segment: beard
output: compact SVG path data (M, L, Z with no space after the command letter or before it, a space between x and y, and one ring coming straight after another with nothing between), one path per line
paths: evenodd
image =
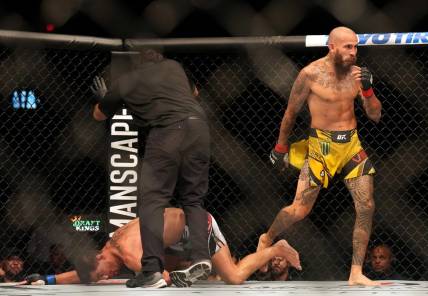
M336 69L337 72L342 73L348 73L351 69L352 66L356 64L356 57L351 57L347 60L345 61L342 55L338 53L337 52L334 56L334 65Z
M276 265L274 269L274 266L271 262L270 264L270 273L275 277L277 277L283 274L287 271L287 268L276 268Z
M270 273L271 275L272 280L275 280L285 275L288 276L288 269L286 268L284 269L276 270L272 269Z
M286 271L282 270L272 269L271 272L272 275L276 277L281 275Z

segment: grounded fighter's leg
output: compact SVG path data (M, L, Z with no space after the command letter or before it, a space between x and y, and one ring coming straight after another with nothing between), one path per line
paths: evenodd
M373 197L373 177L370 175L364 175L359 177L345 180L345 183L353 198L356 212L356 217L353 234L353 251L352 264L350 276L348 281L350 285L378 285L380 284L369 279L362 274L362 266L364 262L366 251L372 228L372 220L375 208L375 205Z
M252 274L264 265L266 265L273 257L284 257L291 265L300 270L301 269L298 251L293 248L284 240L280 240L272 246L251 254L241 259L238 263L234 263L229 250L227 246L222 247L212 258L213 265L217 272L224 281L229 284L240 284L246 280Z

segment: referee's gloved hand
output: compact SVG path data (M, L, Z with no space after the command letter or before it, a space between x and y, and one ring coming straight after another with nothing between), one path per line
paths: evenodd
M281 171L288 167L288 145L282 146L284 145L276 144L276 146L271 150L270 155L269 157L272 164L276 170Z
M48 276L41 275L37 273L33 273L24 278L26 282L27 280L27 284L36 285L51 285L56 284L56 280L55 275L46 275Z
M104 78L97 76L94 77L92 86L90 86L90 88L93 94L94 94L98 101L102 99L106 94L108 90L105 83Z
M361 80L362 90L366 91L372 88L373 77L372 74L367 67L361 67Z

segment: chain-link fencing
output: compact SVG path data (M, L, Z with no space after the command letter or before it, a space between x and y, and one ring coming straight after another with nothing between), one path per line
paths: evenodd
M111 53L103 50L89 51L54 49L3 48L0 53L1 97L0 130L1 181L0 218L3 230L0 235L0 258L17 254L26 262L26 271L46 273L42 269L49 260L50 245L61 244L72 262L89 248L99 248L108 238L108 170L109 124L97 123L91 117L92 102L89 87L94 76L109 73ZM279 209L292 202L299 172L292 169L281 175L275 172L268 161L268 153L274 144L293 81L302 67L327 53L324 49L286 51L278 47L264 46L226 51L177 52L167 49L166 55L181 61L200 91L199 99L209 115L212 137L212 163L210 173L210 190L204 204L217 220L234 254L238 258L255 251L259 235L266 231ZM375 185L376 212L370 246L380 243L389 244L395 256L394 266L403 277L416 280L426 277L427 256L426 252L428 219L426 152L427 148L427 117L428 61L425 47L367 47L360 50L359 64L369 66L374 76L374 90L384 106L380 124L370 123L356 101L360 138L377 170ZM322 190L312 213L284 236L300 252L304 271L295 274L295 278L307 280L347 280L352 254L352 233L355 216L352 199L340 179L336 178L330 188ZM290 140L294 141L308 137L309 114L306 109L299 115Z

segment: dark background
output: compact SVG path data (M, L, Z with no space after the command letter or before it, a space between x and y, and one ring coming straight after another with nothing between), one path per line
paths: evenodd
M71 249L75 249L75 238L65 235L63 230L69 214L106 215L107 201L108 126L96 123L91 119L90 82L94 76L109 73L110 51L83 51L44 49L39 50L2 48L0 52L0 89L2 109L0 120L0 157L1 163L0 214L5 230L0 237L0 259L13 250L27 259L42 260L41 243L61 242ZM201 99L211 119L213 144L213 158L207 207L217 219L234 253L239 257L255 251L258 235L267 229L279 208L292 201L298 173L288 175L286 182L272 170L267 158L268 153L276 139L278 125L282 117L284 104L298 69L326 53L319 49L285 54L269 47L267 52L170 54L184 64L201 91ZM428 13L428 1L368 1L360 0L302 1L160 0L154 1L72 0L16 1L1 1L0 8L0 29L118 38L260 36L326 34L336 25L347 25L358 33L427 31L425 25ZM410 279L426 279L427 179L428 173L426 160L427 118L428 60L425 47L360 48L360 61L368 65L375 75L375 89L383 104L384 114L380 125L374 125L357 109L361 138L379 173L375 190L377 209L371 244L385 242L393 246L401 272ZM328 280L346 279L352 252L351 237L354 216L352 201L341 181L337 178L330 190L324 190L312 213L289 238L291 243L300 251L305 270L301 277L305 279ZM9 95L15 88L34 89L42 101L40 110L11 110ZM309 117L303 112L296 125L293 141L304 137Z
M348 25L358 33L375 32L400 32L425 31L427 26L428 6L427 1L407 0L382 1L378 0L336 0L316 1L294 0L289 1L275 0L268 1L214 0L168 0L146 1L92 0L45 0L27 1L19 0L11 1L7 0L0 3L0 28L3 29L66 34L107 37L130 38L143 37L204 37L237 36L283 35L327 34L335 25ZM55 25L49 29L48 24Z

